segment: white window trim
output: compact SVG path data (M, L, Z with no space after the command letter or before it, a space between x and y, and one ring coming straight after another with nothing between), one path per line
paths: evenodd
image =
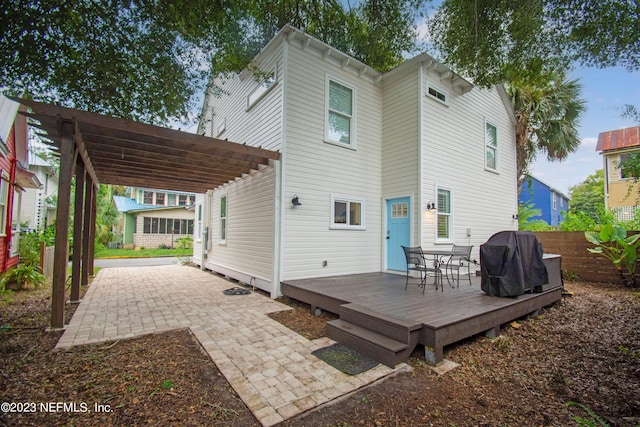
M247 104L246 111L250 110L269 93L277 86L278 79L277 66L269 73L269 77L266 78L258 83L258 84L247 96Z
M434 240L435 244L453 244L455 241L455 235L454 218L455 214L454 197L454 191L451 187L444 185L436 183L435 186L435 201L436 205L434 225L434 234L435 238ZM438 200L438 191L440 189L449 191L450 199L450 209L451 211L448 215L450 219L449 224L449 229L450 233L448 238L442 238L438 237L438 223L437 219L438 215L440 215L439 211Z
M343 230L366 230L366 225L365 221L366 215L366 204L364 199L356 197L335 194L331 194L330 215L330 229ZM348 205L352 202L360 203L361 207L361 225L349 225L349 217L346 224L337 224L334 222L335 214L335 202L343 202L347 203L347 215L349 215L350 210Z
M218 245L226 245L228 237L228 229L229 207L229 203L228 194L224 194L220 196L219 203L219 207L220 211L218 213L218 218L219 216L218 223L219 228L218 231ZM225 207L226 210L224 218L222 216L221 208L221 204L222 198L226 198ZM222 220L225 219L225 224L224 229L225 227L224 240L222 237Z
M499 173L500 164L499 157L500 148L499 139L499 129L495 122L486 118L485 118L484 122L483 133L484 141L483 152L484 164L485 170L495 173ZM487 153L488 141L486 137L487 125L490 125L494 127L496 131L496 136L495 159L495 168L489 167L487 163Z
M8 212L7 210L8 206L9 192L9 175L6 171L2 170L0 180L0 199L6 188L6 197L4 200L4 207L2 210L2 218L0 218L0 236L6 236L6 229Z
M427 82L425 90L425 95L426 97L446 106L449 106L449 93L445 90L438 86L430 82ZM429 92L429 88L444 95L445 99L444 101L433 95Z
M552 202L552 206L554 211L557 210L557 206L556 193L552 191L551 192Z
M325 113L324 136L324 142L330 144L349 149L356 150L356 106L357 92L355 86L344 81L329 74L325 74ZM352 112L350 118L350 141L349 145L336 141L329 139L329 114L330 110L329 106L330 102L329 95L330 97L330 82L332 81L346 87L352 91Z

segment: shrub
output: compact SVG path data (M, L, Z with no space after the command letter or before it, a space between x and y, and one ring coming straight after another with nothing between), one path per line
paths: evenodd
M19 265L3 273L2 277L0 280L0 289L7 289L7 285L14 284L18 290L24 289L28 284L32 284L37 289L41 284L45 283L45 278L40 271L39 265L20 264Z
M177 249L193 249L193 240L190 236L186 236L181 238L177 240L176 245Z
M588 249L589 252L601 255L613 262L617 270L624 285L635 288L638 284L637 279L636 267L638 259L638 253L640 246L640 234L627 236L627 231L623 226L616 224L614 225L608 224L603 226L599 233L591 231L585 232L585 236L588 241L597 246Z

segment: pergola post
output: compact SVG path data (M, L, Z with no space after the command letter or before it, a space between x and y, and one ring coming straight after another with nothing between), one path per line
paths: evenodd
M89 222L89 229L88 250L88 276L94 276L94 260L95 240L96 222L97 202L97 198L98 188L94 187L91 193L91 218Z
M83 237L82 260L82 269L81 286L88 286L89 264L93 264L93 260L89 258L91 239L91 225L94 195L94 184L90 176L87 175L85 181L85 195L83 227Z
M83 230L83 223L85 203L84 193L85 191L85 169L82 159L78 156L76 164L76 178L74 208L73 241L72 270L72 275L70 299L70 303L76 303L80 301L80 279L83 254L83 239L84 235Z
M52 298L51 329L64 329L65 286L66 280L66 272L68 261L68 241L67 236L69 228L69 223L71 184L74 166L74 128L72 123L68 121L62 121L59 125L60 137L60 163L58 197L56 223L56 231L54 257L54 266L52 290Z

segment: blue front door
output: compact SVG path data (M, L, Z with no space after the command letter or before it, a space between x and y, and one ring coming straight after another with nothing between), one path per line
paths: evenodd
M386 242L387 264L387 269L405 271L406 269L406 262L402 246L410 246L410 197L400 198L387 200L387 221Z

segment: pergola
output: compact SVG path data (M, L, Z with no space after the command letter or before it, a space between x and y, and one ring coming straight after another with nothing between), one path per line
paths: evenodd
M93 274L93 242L95 237L96 197L98 183L203 193L280 158L277 152L161 127L19 98L11 98L31 109L26 115L36 120L51 148L59 154L60 166L53 276L51 328L64 328L65 283L67 278L69 221L72 177L76 177L73 226L73 248L70 301L79 301L80 285L87 285L89 276Z

